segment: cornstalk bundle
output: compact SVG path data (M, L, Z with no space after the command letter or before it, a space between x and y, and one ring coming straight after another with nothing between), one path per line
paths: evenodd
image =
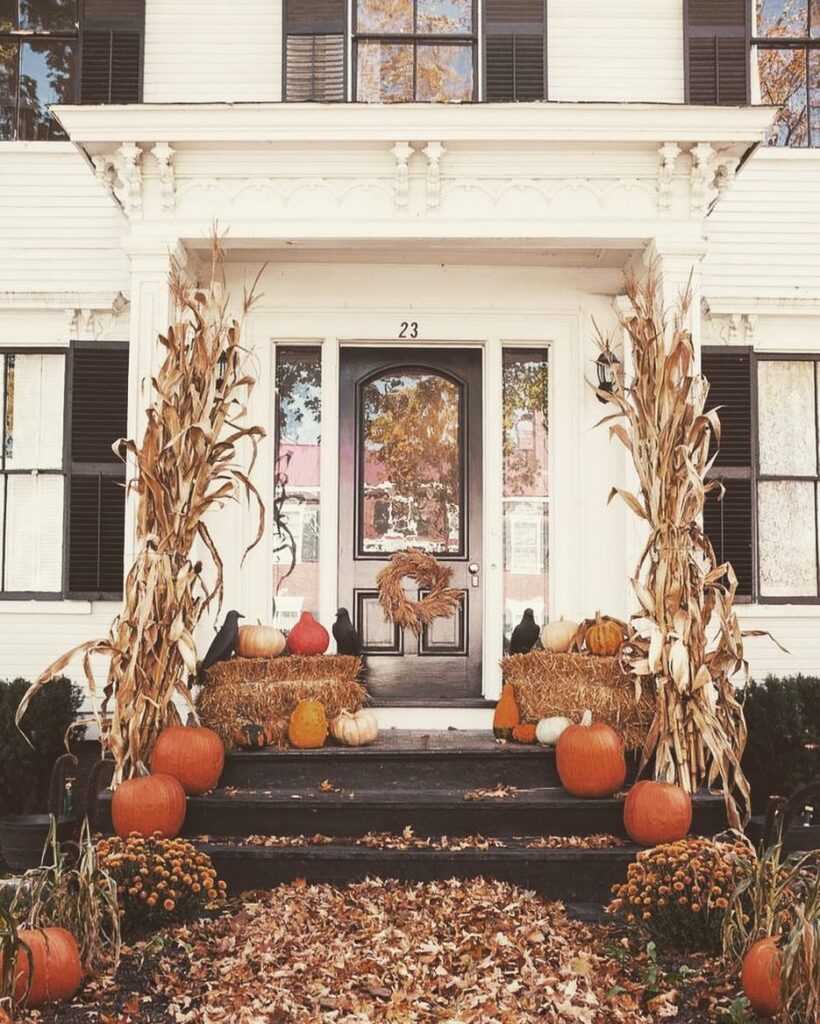
M171 291L180 319L158 338L166 353L161 367L151 382L153 395L142 440L117 441L113 447L131 454L136 470L126 489L137 496L136 527L137 554L124 585L123 607L112 624L107 638L82 643L57 659L33 682L18 710L18 727L31 697L77 655L83 654L85 674L93 697L99 695L90 660L95 653L110 656L101 727L102 741L115 760L114 784L137 773L147 761L160 730L179 721L175 697L196 716L186 681L198 671L193 633L203 613L214 602L220 607L223 587L223 565L205 519L214 507L243 496L257 504L259 529L249 551L263 535L264 505L250 478L263 428L242 425L247 398L256 381L243 371L247 353L240 345L240 322L228 318L218 241L214 238L210 288L195 291L176 266L171 273ZM211 580L204 578L202 561L193 561L192 552L198 541L211 561ZM243 317L253 302L253 291L244 295ZM239 449L245 444L250 450L247 466Z
M706 493L722 488L718 481L705 482L714 458L709 453L711 439L720 444L720 425L716 410L705 411L709 383L696 372L692 337L685 324L691 297L687 290L672 317L661 308L658 282L652 274L643 284L631 278L626 286L633 310L621 319L631 350L633 380L625 385L622 363L612 363L615 380L612 393L597 392L618 410L601 421L626 420L609 428L631 455L637 479L636 493L613 487L610 501L617 493L647 526L648 536L631 583L641 608L632 618L635 634L622 649L623 664L640 679L655 680L657 699L654 717L643 747L642 768L654 751L656 779L677 783L691 793L720 779L730 824L739 829L742 815L735 796L742 798L744 821L749 813L749 786L739 764L746 740L746 726L732 678L739 671L744 683L748 675L741 630L733 606L738 581L729 562L717 566L714 551L701 523Z

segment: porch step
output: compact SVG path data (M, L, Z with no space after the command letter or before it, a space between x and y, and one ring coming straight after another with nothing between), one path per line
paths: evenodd
M468 799L465 789L417 789L400 792L379 788L324 792L316 789L221 790L189 799L183 835L297 835L356 836L383 831L399 833L409 825L417 836L466 835L505 836L540 835L580 836L601 833L623 835L623 798L578 799L555 787L521 789L506 798ZM724 803L719 796L701 795L694 798L693 833L711 835L725 828ZM100 794L99 828L110 829L110 792Z
M345 747L329 745L318 750L274 749L234 752L228 754L220 785L243 789L274 787L281 789L315 788L326 778L345 789L371 787L376 783L385 790L406 791L420 789L469 789L500 784L522 788L561 785L556 770L554 749L537 746L496 742L489 731L454 730L425 732L393 729L382 733L376 743L365 747ZM631 780L637 771L637 758L629 758Z
M200 846L211 857L218 872L232 892L271 887L300 878L312 883L344 884L370 877L389 878L412 882L484 876L510 882L577 906L575 912L586 919L595 918L611 897L611 886L625 878L627 866L639 849L634 846L588 850L575 848L531 849L522 841L501 848L455 851L419 849L405 850L375 849L359 846L351 839L329 845L298 847L259 847L238 845L224 840L212 839Z

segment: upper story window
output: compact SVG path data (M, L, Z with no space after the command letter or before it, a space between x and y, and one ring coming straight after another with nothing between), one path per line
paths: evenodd
M769 134L769 144L783 146L820 146L820 0L756 0L754 23L752 29L759 79L761 102L780 107L780 112Z
M48 109L54 103L130 103L139 101L141 92L141 59L145 0L0 0L0 140L52 140L66 137Z
M413 102L533 101L546 99L545 0L485 0L480 19L476 0L286 0L284 16L284 97L291 102L319 101L340 102L347 100L376 103Z

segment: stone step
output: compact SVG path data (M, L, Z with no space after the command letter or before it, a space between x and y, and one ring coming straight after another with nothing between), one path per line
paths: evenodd
M611 899L611 885L625 880L627 867L639 849L631 845L600 849L557 848L553 849L532 849L520 844L482 850L374 849L357 845L351 840L325 845L298 847L261 847L242 845L213 838L200 844L212 859L217 870L232 892L269 888L301 877L310 883L344 884L370 877L416 882L456 878L491 877L537 891L547 897L564 901L570 911L587 920L599 918L603 907Z
M220 785L241 788L311 788L328 779L342 788L372 787L375 783L387 790L406 791L420 788L465 789L502 784L524 787L560 785L555 765L554 749L532 745L496 742L490 732L459 730L421 732L413 730L388 730L372 745L357 748L329 745L317 750L271 749L232 752L227 757ZM630 777L634 777L638 760L630 758Z

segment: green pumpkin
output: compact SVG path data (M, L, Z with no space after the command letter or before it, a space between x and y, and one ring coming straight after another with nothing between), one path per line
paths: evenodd
M272 740L269 732L262 724L249 722L235 729L233 733L233 741L238 747L245 748L260 748L268 746Z

